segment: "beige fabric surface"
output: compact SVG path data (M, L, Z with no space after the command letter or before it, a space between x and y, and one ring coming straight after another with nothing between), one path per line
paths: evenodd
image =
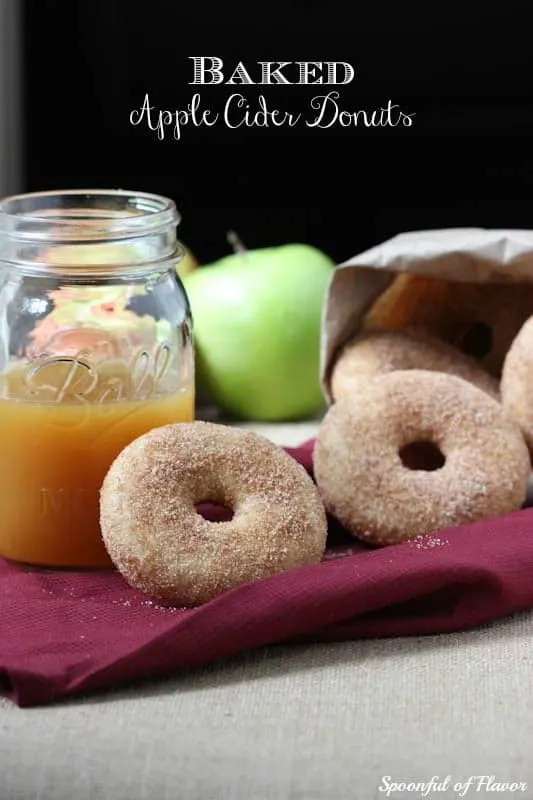
M393 798L431 797L444 800L459 797L452 784L479 775L495 776L496 782L527 782L527 791L478 791L475 782L465 796L469 798L533 798L533 613L524 613L476 630L454 635L266 648L156 682L73 699L52 707L20 710L6 700L0 700L0 800L370 800L387 797L382 777L398 782L450 778L446 790L426 793L403 790L387 795ZM312 424L297 427L256 428L277 440L293 445L313 434Z

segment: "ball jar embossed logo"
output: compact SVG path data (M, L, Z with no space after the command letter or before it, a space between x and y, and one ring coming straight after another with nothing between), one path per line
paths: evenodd
M145 399L158 393L161 389L163 380L169 369L172 359L172 353L171 346L165 342L157 347L152 355L146 350L141 350L136 353L131 362L130 375L132 394L132 399Z
M30 364L24 376L24 382L33 400L61 404L68 396L68 400L82 400L93 391L98 382L98 374L87 358L88 354L81 350L76 356L51 356L37 359Z
M28 365L24 377L25 386L32 400L55 405L70 403L90 406L119 401L147 400L159 394L164 394L164 380L168 373L174 357L173 348L168 342L162 342L152 351L146 348L136 351L130 359L110 358L98 361L93 360L89 351L81 350L74 355L44 355L35 359Z

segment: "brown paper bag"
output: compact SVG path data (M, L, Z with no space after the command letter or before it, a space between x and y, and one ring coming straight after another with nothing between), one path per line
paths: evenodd
M401 234L337 266L329 285L323 313L321 343L321 380L326 400L330 403L329 374L339 349L362 330L375 329L403 330L414 329L437 336L473 356L492 374L499 377L506 352L520 327L533 312L533 230L509 230L463 228L421 231Z

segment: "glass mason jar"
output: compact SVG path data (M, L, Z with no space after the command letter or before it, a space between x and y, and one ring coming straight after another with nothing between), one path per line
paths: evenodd
M191 316L187 297L175 270L184 252L175 235L180 218L172 200L144 193L82 190L17 195L0 201L0 556L37 565L76 567L111 566L99 529L99 488L112 461L129 442L156 426L194 419L194 361Z

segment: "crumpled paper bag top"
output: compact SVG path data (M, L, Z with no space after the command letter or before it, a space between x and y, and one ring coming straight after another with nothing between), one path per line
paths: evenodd
M329 284L323 311L320 361L321 379L325 397L330 402L328 376L339 347L360 332L380 300L395 281L405 281L405 298L419 294L419 311L411 314L411 323L458 346L458 336L467 336L470 323L484 324L495 329L494 352L480 355L480 363L497 376L507 348L523 323L533 312L533 288L522 286L533 283L533 230L508 230L473 228L458 228L409 232L398 235L338 265ZM425 291L414 292L413 287L421 287L425 281ZM489 285L500 284L499 290L487 289ZM382 322L385 315L376 314L376 320Z

